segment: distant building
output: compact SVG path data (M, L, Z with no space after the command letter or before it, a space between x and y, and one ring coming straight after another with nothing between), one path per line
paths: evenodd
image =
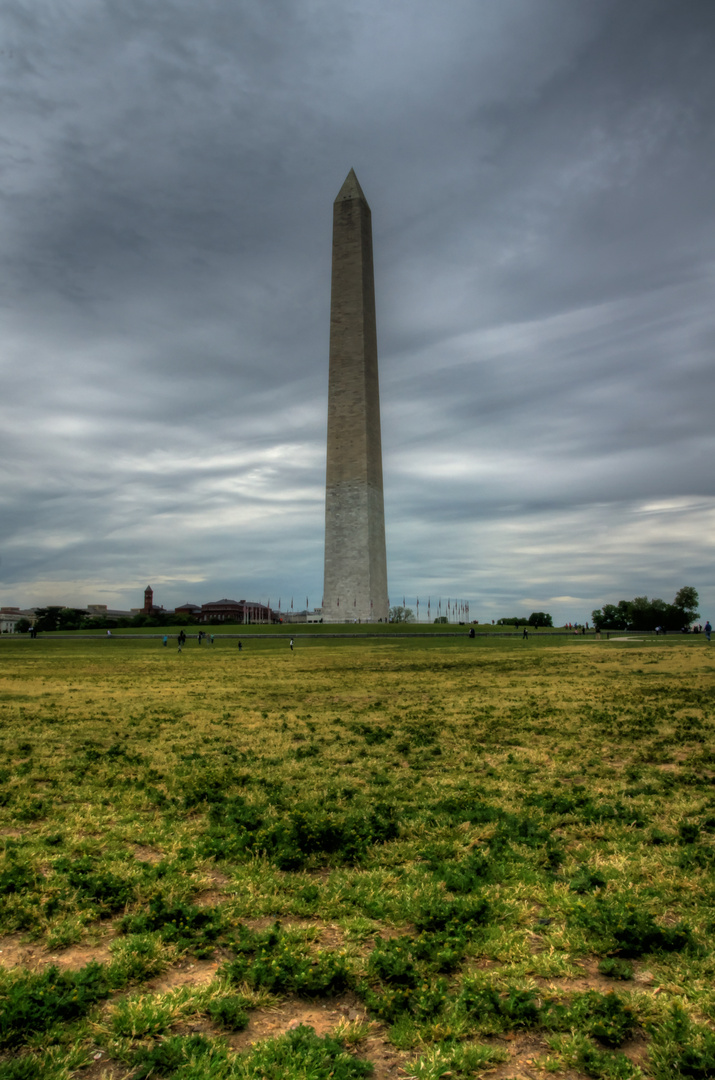
M151 586L147 586L144 592L144 606L140 610L133 609L133 614L142 614L150 616L159 616L171 613L160 606L154 605L153 600L153 590Z
M279 613L279 618L283 623L292 624L320 623L323 621L322 612L322 608L316 608L311 611L306 609L302 611Z
M20 620L25 619L33 626L36 616L34 610L23 610L17 607L0 607L0 633L15 633L15 627Z
M130 611L114 609L109 609L107 605L99 604L87 605L86 613L90 619L94 617L114 620L131 618L136 611Z
M225 599L203 604L200 611L199 620L206 623L213 621L239 623L237 624L269 623L278 621L278 617L268 606L255 602L248 602L244 600L236 601Z
M199 605L188 602L175 608L175 614L180 615L187 615L195 618L199 618L201 614L201 606Z

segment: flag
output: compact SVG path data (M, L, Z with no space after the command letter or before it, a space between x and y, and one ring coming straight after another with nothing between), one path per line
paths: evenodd
M291 597L291 611L293 611L293 597Z
M306 597L306 610L308 609L309 605L308 597Z

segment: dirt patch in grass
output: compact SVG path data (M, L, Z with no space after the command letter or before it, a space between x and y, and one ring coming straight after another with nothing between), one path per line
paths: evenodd
M366 1023L367 1016L358 999L350 995L339 998L335 998L324 1004L293 998L287 1000L275 1008L259 1009L251 1012L249 1024L245 1030L229 1037L229 1043L234 1049L241 1050L248 1048L254 1042L279 1036L302 1025L311 1026L319 1037L334 1031L341 1021L356 1019Z
M71 946L64 950L50 951L30 943L23 943L19 935L13 935L0 939L0 966L7 968L23 967L29 970L40 970L44 967L52 965L64 970L79 970L91 962L106 963L110 961L109 944Z
M324 1004L292 998L273 1008L258 1009L251 1012L249 1024L244 1031L231 1034L221 1031L209 1020L203 1017L176 1026L172 1029L175 1034L201 1034L208 1037L222 1036L236 1053L246 1052L255 1043L279 1037L303 1025L311 1027L320 1038L338 1032L346 1023L369 1024L369 1019L362 1004L355 995L347 994ZM357 1057L370 1061L374 1067L373 1080L390 1080L397 1076L406 1077L405 1064L414 1054L406 1054L395 1049L385 1037L382 1025L371 1023L368 1036L358 1044L354 1051Z
M648 1063L649 1057L647 1043L645 1038L642 1036L631 1040L621 1046L620 1049L631 1062L641 1068L647 1073Z
M215 870L210 870L207 875L215 887L222 888L229 884L231 880L227 875Z
M402 1077L409 1075L405 1069L406 1061L413 1057L413 1053L409 1055L395 1049L382 1034L372 1034L358 1048L358 1056L371 1062L375 1068L371 1080L392 1080L397 1076Z
M178 987L189 986L195 987L208 985L216 976L218 969L224 958L220 957L206 960L187 960L164 972L161 976L149 981L145 985L146 989L157 994L163 994Z
M103 1054L95 1060L91 1060L89 1065L78 1070L71 1072L70 1076L83 1080L121 1080L127 1075L126 1067L114 1063Z
M574 977L564 976L532 976L535 983L541 987L569 993L582 993L592 990L598 991L603 994L613 991L621 993L633 988L637 984L641 990L650 987L655 981L653 974L646 969L636 970L632 980L614 979L602 974L598 969L599 960L595 959L573 961L575 965L583 970L583 975Z
M158 864L164 857L164 853L155 848L144 845L135 845L134 850L135 857L138 861L153 864Z
M221 903L225 898L221 892L214 889L202 891L194 895L193 902L197 907L214 907Z
M509 1054L508 1060L494 1067L489 1073L490 1080L536 1080L542 1074L534 1065L535 1060L547 1050L545 1042L533 1034L509 1032L492 1040L484 1040L498 1046ZM568 1080L580 1080L583 1074L570 1070L559 1071L559 1077Z

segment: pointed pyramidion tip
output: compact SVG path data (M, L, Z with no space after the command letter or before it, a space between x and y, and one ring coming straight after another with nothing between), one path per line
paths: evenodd
M351 168L336 198L335 202L339 202L354 199L359 199L363 201L367 204L367 201L358 181L354 169Z

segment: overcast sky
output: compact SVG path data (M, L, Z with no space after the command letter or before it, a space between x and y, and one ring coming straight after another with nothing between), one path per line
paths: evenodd
M101 603L139 607L148 583L163 606L227 598L318 605L322 594L332 203L352 166L372 208L390 602L462 597L482 620L546 609L560 622L584 620L600 604L644 594L670 600L683 584L699 589L703 619L715 616L715 435L713 428L715 325L715 2L702 0L158 0L5 0L0 17L0 190L1 196L0 603L17 605Z

